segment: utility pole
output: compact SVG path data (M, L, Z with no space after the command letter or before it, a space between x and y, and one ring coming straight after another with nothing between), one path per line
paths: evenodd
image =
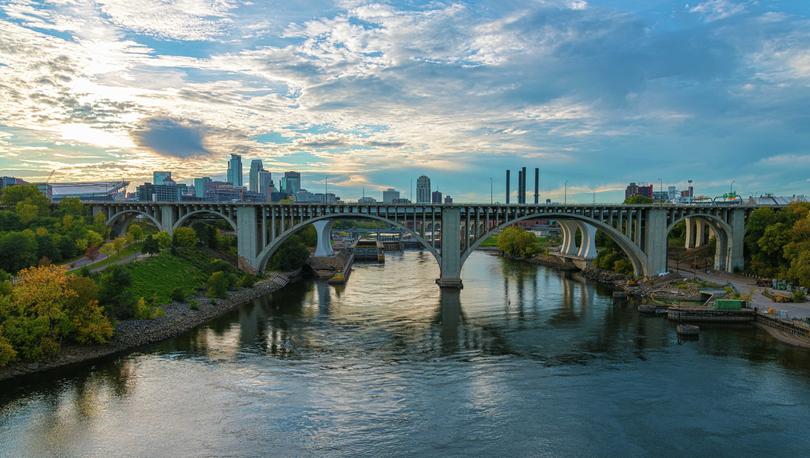
M492 206L493 202L493 179L494 178L490 177L490 203Z
M327 204L328 202L328 195L327 197L328 191L328 176L325 175L324 178L324 204Z
M593 191L593 200L592 202L595 206L595 199L596 193L597 192Z
M564 186L564 204L567 204L567 185L568 181L566 180L565 179Z

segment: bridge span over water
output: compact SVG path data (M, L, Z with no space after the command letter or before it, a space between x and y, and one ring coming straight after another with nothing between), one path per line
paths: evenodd
M189 223L196 217L217 217L227 221L237 235L239 266L243 271L264 272L271 257L285 240L309 224L315 224L319 234L319 250L328 249L328 235L331 221L338 219L359 218L381 221L410 233L439 262L441 274L437 282L441 287L461 287L461 270L467 258L488 237L517 222L537 218L556 220L560 225L563 238L561 254L590 260L596 256L595 233L601 231L616 243L630 259L636 276L653 276L667 271L667 234L681 221L687 222L687 245L696 246L708 232L716 238L715 269L729 272L743 268L743 237L748 216L755 206L673 205L538 205L524 204L502 205L468 204L319 204L164 202L90 202L94 214L102 213L115 233L120 233L136 216L147 218L161 230L171 233L177 228Z

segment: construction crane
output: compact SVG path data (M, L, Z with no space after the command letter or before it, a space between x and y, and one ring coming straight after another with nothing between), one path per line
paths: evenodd
M56 170L54 168L50 173L48 177L45 182L45 184L49 184L50 181Z

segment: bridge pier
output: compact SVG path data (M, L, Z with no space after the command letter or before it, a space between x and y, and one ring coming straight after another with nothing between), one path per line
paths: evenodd
M313 223L316 231L317 237L316 249L314 255L317 257L327 257L334 256L331 240L331 236L332 220L320 220Z
M588 261L596 259L597 255L596 240L595 240L597 228L589 224L581 222L577 222L581 235L580 248L579 246L578 256Z
M644 251L646 254L647 261L646 271L647 275L656 275L667 272L667 214L665 210L657 209L649 209L647 214L644 238L645 242Z
M175 216L174 207L170 205L163 205L160 207L161 213L161 229L171 235L173 234L173 230L176 220Z
M745 215L745 210L737 208L732 211L730 217L730 225L732 229L730 244L730 259L729 272L735 272L743 270L744 266L744 255Z
M259 234L258 219L256 213L256 207L250 206L238 207L236 212L237 222L237 240L238 268L249 273L256 273L259 267L257 258L259 247Z
M461 219L461 212L459 208L453 207L443 208L441 215L442 228L441 235L441 251L440 264L441 269L440 278L436 280L437 284L442 288L462 289L463 285L460 277L461 265L460 233Z

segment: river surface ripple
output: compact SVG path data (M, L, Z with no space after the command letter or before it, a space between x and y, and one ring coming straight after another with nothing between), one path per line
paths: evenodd
M30 382L6 384L0 393L0 456L359 456L483 456L642 456L705 455L728 456L786 455L805 456L810 448L810 351L785 346L753 327L703 327L699 341L679 342L672 324L661 318L639 316L632 305L613 304L609 292L574 276L477 252L466 263L461 294L443 293L433 284L439 269L429 252L389 253L385 264L357 264L345 288L312 281L298 283L175 339L120 358Z

